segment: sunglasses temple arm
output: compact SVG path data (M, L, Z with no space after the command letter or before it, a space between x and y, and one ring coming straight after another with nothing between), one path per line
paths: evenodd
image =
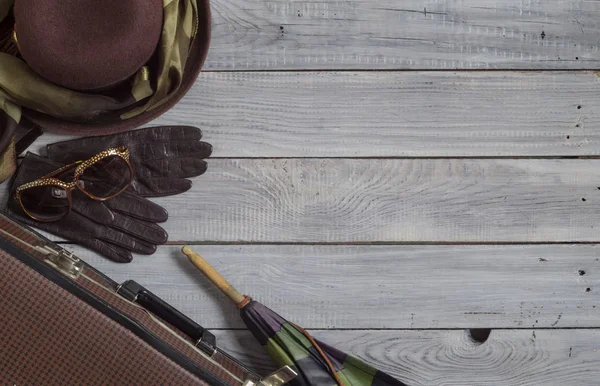
M40 180L48 178L51 178L65 171L75 167L83 162L81 161L77 161L77 162L66 165L38 179Z

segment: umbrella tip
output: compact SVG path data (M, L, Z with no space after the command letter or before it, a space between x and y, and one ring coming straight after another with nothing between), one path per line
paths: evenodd
M183 247L181 251L182 251L182 253L189 257L191 257L189 256L195 252L187 245Z
M207 262L198 254L192 250L188 245L182 247L182 253L186 255L192 264L198 269L210 280L236 304L241 308L245 307L251 300L239 292L228 282Z
M186 245L181 250L183 254L187 256L188 259L192 262L203 261L204 259L190 247Z

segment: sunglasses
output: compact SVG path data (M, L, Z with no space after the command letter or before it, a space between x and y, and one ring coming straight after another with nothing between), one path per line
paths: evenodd
M72 205L72 190L77 189L90 198L97 201L105 201L113 198L125 191L132 181L134 173L129 159L131 153L124 147L108 149L85 161L79 161L56 170L39 179L19 186L15 193L15 198L25 213L34 220L42 222L50 222L60 220L70 212Z

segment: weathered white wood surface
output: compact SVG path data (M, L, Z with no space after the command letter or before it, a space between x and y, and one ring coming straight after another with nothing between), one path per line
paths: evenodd
M584 159L395 159L391 160L331 159L214 159L206 175L196 179L192 189L183 195L154 200L169 210L170 220L164 225L173 243L224 242L332 243L413 242L487 242L600 242L600 160ZM3 188L4 199L9 195Z
M465 331L313 331L314 336L367 361L412 386L531 386L535 385L554 386L586 386L597 385L600 374L599 330L493 330L488 340L482 344L474 343ZM247 332L216 331L219 344L266 373L273 368L263 351Z
M208 172L196 180L192 190L183 195L155 200L168 209L172 220L165 225L173 242L425 242L600 242L600 160L544 159L398 159L391 160L337 159L219 159L212 161Z
M560 156L600 156L599 76L591 71L600 67L600 2L581 0L497 0L363 1L213 0L213 39L205 71L183 102L152 124L192 124L202 127L216 151L208 173L197 180L188 194L158 200L172 215L166 226L174 243L189 242L238 287L305 327L316 328L315 336L368 361L411 385L593 385L598 383L600 309L599 246L584 243L599 243L600 159L564 159ZM208 328L217 328L221 346L267 370L271 363L247 332L228 329L244 327L235 310L179 253L180 245L161 247L155 256L137 256L132 265L117 265L81 248L69 246L90 263L117 280L136 279ZM485 343L476 344L459 328L496 328ZM563 72L473 71L359 71L361 70L427 70L572 70ZM65 138L46 134L32 149ZM463 244L533 243L542 245L467 245ZM0 187L0 203L6 199L6 185ZM310 243L357 244L366 245L314 245ZM527 157L523 159L496 159L492 157Z
M173 110L151 124L192 124L204 129L206 139L214 145L215 157L438 157L600 155L600 78L591 72L267 72L203 73L193 89ZM46 134L31 148L38 153L45 144L67 139L59 136Z
M345 1L323 0L319 1L259 0L212 0L211 4L213 15L213 38L206 68L212 70L314 69L412 69L531 68L543 69L559 68L599 68L598 37L600 33L600 7L596 1L576 0L483 0L435 0L423 1L411 0Z
M417 328L529 328L600 327L600 247L585 245L496 246L287 246L272 245L238 246L197 245L193 247L239 289L304 327L322 329ZM113 263L81 248L75 248L75 252L98 269L120 282L132 279L146 286L180 310L208 328L240 328L244 326L235 307L193 267L180 251L181 246L160 247L155 256L138 256L128 267Z

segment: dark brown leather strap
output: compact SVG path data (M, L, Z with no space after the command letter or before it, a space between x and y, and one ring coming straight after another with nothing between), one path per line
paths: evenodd
M16 131L17 127L17 122L12 118L4 111L0 110L0 153L3 153L5 149L7 149L11 142Z
M22 118L21 122L19 123L17 132L16 133L16 141L15 145L17 157L20 155L30 147L32 143L44 133L44 131L42 127L36 124L25 118Z

